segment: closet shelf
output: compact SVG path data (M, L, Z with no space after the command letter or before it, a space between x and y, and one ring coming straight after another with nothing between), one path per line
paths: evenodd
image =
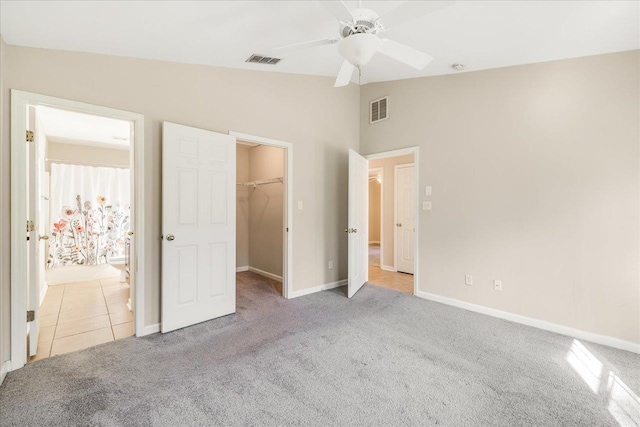
M268 179L253 181L247 182L237 183L238 186L247 187L251 187L256 188L261 185L271 184L278 183L283 183L283 177L280 177L276 178Z

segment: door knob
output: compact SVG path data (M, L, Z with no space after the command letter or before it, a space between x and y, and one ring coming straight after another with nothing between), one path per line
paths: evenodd
M129 236L133 236L134 234L134 232L132 231L130 231L126 234Z
M173 241L175 238L175 236L171 234L168 234L166 238L169 241Z
M348 233L350 232L348 228L345 228L345 232Z
M401 227L403 225L401 223L397 223L396 225L397 227Z
M49 236L47 235L40 235L39 238L39 240L48 240L49 238Z

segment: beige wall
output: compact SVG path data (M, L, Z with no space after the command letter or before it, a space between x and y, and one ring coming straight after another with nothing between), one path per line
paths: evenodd
M453 75L371 84L361 87L361 152L371 153L415 145L420 145L420 200L433 200L433 211L420 211L419 259L420 281L418 290L633 342L640 343L640 263L639 82L640 70L639 51L626 52ZM392 107L389 120L369 125L367 113L369 101L389 94ZM496 292L492 286L493 279L502 279L504 291ZM464 274L473 274L474 286L464 285ZM433 185L433 196L428 198L423 195L425 185Z
M375 242L379 243L380 239L381 223L380 225L381 203L381 184L376 180L370 180L369 183L369 243Z
M395 165L414 163L414 154L371 160L369 163L369 168L383 168L383 179L382 186L383 190L382 199L382 220L383 224L382 229L381 260L381 267L394 268L394 253L395 249L394 240L394 235L396 230L395 221Z
M249 197L251 193L249 188L237 186L236 199L237 197L236 210L236 267L249 267ZM249 147L238 143L236 153L236 183L249 182Z
M143 215L146 226L145 323L150 326L160 321L160 243L161 122L165 120L224 133L230 130L292 142L294 160L293 199L304 203L304 210L293 210L293 285L294 291L347 278L346 251L347 190L348 148L359 149L359 86L352 85L339 89L333 89L334 78L242 70L102 55L8 46L8 64L5 82L7 87L141 113L145 115L145 157L146 209ZM335 268L330 271L327 267L328 260L335 260ZM8 194L8 180L2 188L2 194ZM5 293L10 284L6 279L2 284ZM3 124L9 123L5 112ZM8 143L8 138L3 145L3 151Z
M161 121L167 120L221 132L234 130L294 143L294 202L303 201L304 210L294 210L293 282L295 291L346 278L347 151L350 147L368 153L420 145L420 200L425 185L433 185L433 211L420 211L420 290L621 339L640 342L640 292L639 83L639 55L636 51L468 73L333 89L333 78L251 71L10 46L0 43L1 160L2 258L1 280L2 338L4 359L8 356L9 300L9 88L17 89L142 113L145 117L145 176L148 209L144 213L147 241L146 325L159 322L160 270L160 171ZM390 94L392 107L390 119L370 126L366 115L369 101ZM492 279L502 279L504 291L492 291ZM464 274L474 274L474 286L464 286ZM335 269L327 270L327 260L335 260Z
M0 158L0 365L10 359L10 267L10 186L9 182L10 176L10 154L9 145L10 135L9 131L10 107L9 87L7 81L7 72L9 60L7 53L8 47L0 35Z
M283 266L283 183L262 185L259 189L250 189L249 206L249 266L282 277ZM249 181L253 181L283 177L284 169L284 150L280 148L267 146L256 146L249 149Z
M82 164L80 165L117 167L128 168L130 161L130 154L129 150L125 150L74 144L69 144L49 141L47 145L46 159L63 160L63 163ZM51 161L46 161L45 166L46 171L50 173L50 165Z

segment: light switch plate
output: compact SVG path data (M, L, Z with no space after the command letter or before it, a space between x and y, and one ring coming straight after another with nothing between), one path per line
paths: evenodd
M432 208L432 206L431 201L423 201L422 204L422 209L426 211L430 211Z
M432 186L426 186L425 189L425 196L429 196L432 195Z
M303 203L304 202L300 201L298 203L298 210L302 210L303 208Z

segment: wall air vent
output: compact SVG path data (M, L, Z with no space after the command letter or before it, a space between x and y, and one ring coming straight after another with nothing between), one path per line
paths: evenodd
M265 64L274 65L281 61L281 58L279 58L267 57L255 54L253 54L244 62L252 63Z
M372 124L384 120L388 119L388 109L389 101L388 96L372 101L370 104L370 124Z

